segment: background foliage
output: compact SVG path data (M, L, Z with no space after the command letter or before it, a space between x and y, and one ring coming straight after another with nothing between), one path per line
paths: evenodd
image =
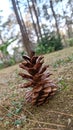
M73 0L49 0L47 3L46 0L36 0L22 0L10 0L9 3L9 9L11 12L9 11L9 14L5 20L4 16L5 17L3 13L4 9L4 8L0 10L0 65L3 66L13 65L14 64L21 61L22 59L21 57L23 53L27 53L29 56L32 50L35 50L37 54L43 54L48 53L62 49L66 47L73 46Z

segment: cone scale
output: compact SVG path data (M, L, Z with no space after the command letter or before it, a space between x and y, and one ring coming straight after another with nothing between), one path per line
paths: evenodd
M49 79L51 78L49 78L51 74L49 73L47 69L49 67L45 65L44 67L43 65L44 61L44 57L42 56L35 56L35 55L33 52L30 57L25 55L26 56L23 56L24 61L19 65L22 69L27 71L27 75L26 73L22 73L22 72L18 74L23 78L23 79L28 81L27 83L20 85L20 87L25 88L29 89L27 88L31 87L32 89L30 91L26 92L25 97L27 102L31 103L33 105L37 105L37 106L41 105L47 101L48 101L50 97L51 97L55 94L57 90L57 86Z

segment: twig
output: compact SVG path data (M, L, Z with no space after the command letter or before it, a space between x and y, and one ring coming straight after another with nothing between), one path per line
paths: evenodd
M73 114L67 114L63 112L53 111L49 111L49 113L57 113L65 116L69 116L73 117Z
M19 118L20 118L22 117L15 114L6 108L2 105L0 103L1 108L2 107L11 114Z
M61 125L53 123L43 122L35 120L27 119L25 120L29 121L41 124L49 125L58 127L62 127L65 128L66 126L65 125ZM1 108L2 107L7 111L13 115L19 118L21 118L21 116L19 116L13 113L2 105L0 103ZM10 118L11 118L11 117L10 116ZM13 118L12 117L12 119L13 119Z
M28 121L34 122L42 124L54 126L58 127L62 127L65 128L67 126L63 125L52 123L45 122L41 121L37 121L29 119L25 119Z
M29 111L25 109L24 109L27 113L33 117L33 120L34 118L37 122L37 120L33 114Z
M35 121L38 121L32 113L27 110L23 109L31 116L32 116ZM39 125L40 125L40 124L39 123Z
M45 128L32 128L29 130L55 130L57 129Z

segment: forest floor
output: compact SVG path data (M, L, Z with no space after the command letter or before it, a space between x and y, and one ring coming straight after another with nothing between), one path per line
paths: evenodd
M44 55L45 64L49 64L49 70L54 74L51 77L58 86L58 93L47 103L43 105L38 107L27 104L24 97L25 93L25 89L20 88L19 85L20 84L23 82L24 82L18 74L21 70L18 64L14 66L10 67L0 70L0 130L73 130L73 47L72 47L65 49L49 54Z

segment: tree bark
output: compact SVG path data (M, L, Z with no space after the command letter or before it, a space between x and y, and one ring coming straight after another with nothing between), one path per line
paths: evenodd
M40 28L38 16L37 11L35 6L36 2L37 1L31 0L34 13L36 17L37 25L39 34L42 39L42 37L41 28Z
M2 37L1 33L1 31L0 34L0 39L3 45L4 41Z
M57 34L60 38L60 34L58 25L55 12L53 6L53 0L50 0L50 6L53 16L55 20L55 24L57 32Z
M63 16L65 20L66 28L67 26L67 32L68 38L72 37L70 35L71 33L69 28L68 19L66 13L63 8L63 2L62 5ZM62 2L63 0L60 1Z
M72 12L71 17L73 17L73 4L72 6L73 1L71 0L69 0L68 3L70 5L70 9Z
M37 31L36 25L34 21L32 12L31 7L29 3L29 0L27 0L28 5L30 14L31 16L33 27L35 31L38 41L39 40L38 29Z
M16 4L16 1L15 0L11 0L13 7L17 20L17 21L19 25L22 37L23 41L23 45L25 48L29 56L33 50L33 46L32 48L31 43L28 37L28 35L26 29L25 24L23 24L23 22L20 18Z

